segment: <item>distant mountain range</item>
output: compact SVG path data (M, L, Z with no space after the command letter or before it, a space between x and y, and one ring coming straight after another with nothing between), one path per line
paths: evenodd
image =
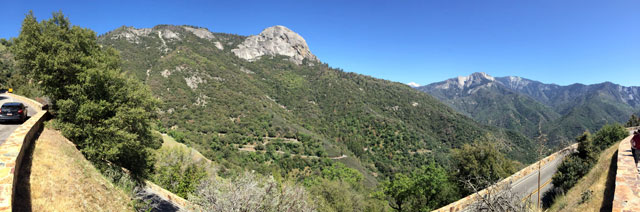
M608 82L593 85L575 84L564 86L549 84L514 76L502 77L493 77L483 73L474 73L469 76L462 76L415 88L430 94L459 111L482 123L519 131L531 137L538 137L541 133L546 135L551 146L562 145L572 142L574 137L586 130L593 132L606 123L625 123L631 115L640 111L640 87L627 87Z

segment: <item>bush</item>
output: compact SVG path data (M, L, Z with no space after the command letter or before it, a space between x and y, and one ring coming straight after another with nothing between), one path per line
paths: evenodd
M593 138L589 132L587 131L582 134L582 135L577 137L576 139L577 143L578 141L577 156L584 160L588 163L593 164L596 162L598 153L599 153L598 149L593 145Z
M452 160L457 168L457 172L455 175L459 183L458 187L464 189L462 194L467 195L474 192L473 188L468 188L463 185L463 182L470 181L470 183L481 188L481 189L489 185L509 176L517 170L514 161L507 159L504 154L500 152L493 142L487 141L479 141L472 144L464 144L461 148L453 150Z
M382 184L382 191L390 207L398 211L430 211L442 206L456 199L458 195L455 189L455 184L451 183L447 172L442 167L438 166L432 162L428 165L420 168L416 170L409 176L400 173L395 175L392 181Z
M618 124L612 125L605 125L593 136L588 132L583 133L583 134L575 139L578 143L578 152L566 157L558 168L558 170L552 179L554 186L564 192L566 192L576 184L580 178L587 174L597 161L597 158L600 152L618 141L622 140L628 133L625 128Z
M639 117L634 114L632 114L630 118L626 124L624 125L627 127L632 127L639 126L640 124L640 117Z
M573 154L564 159L557 171L552 178L552 182L555 187L561 189L561 191L566 192L576 184L581 177L587 174L590 169L594 164L587 161L577 156L577 154Z
M602 151L610 146L615 143L623 139L628 135L628 131L622 125L618 124L613 124L611 125L605 125L596 133L594 138L595 146L597 146L599 151Z
M196 189L201 180L207 176L207 173L205 169L205 164L196 162L192 160L192 156L187 149L179 147L175 147L173 148L164 148L157 152L157 157L156 170L153 176L153 181L164 188L186 199L190 193L191 195Z
M214 212L219 211L264 211L268 212L283 211L315 211L316 207L308 194L302 186L294 184L290 182L279 183L272 177L263 177L246 171L244 174L235 179L230 181L213 176L202 180L194 194L188 197L192 202L201 206L204 211L210 211Z

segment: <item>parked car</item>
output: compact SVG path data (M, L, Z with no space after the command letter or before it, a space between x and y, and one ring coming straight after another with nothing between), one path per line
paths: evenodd
M21 123L25 121L26 120L28 115L27 108L23 103L17 102L11 102L7 103L4 103L0 108L0 120L1 122L12 121L17 121Z

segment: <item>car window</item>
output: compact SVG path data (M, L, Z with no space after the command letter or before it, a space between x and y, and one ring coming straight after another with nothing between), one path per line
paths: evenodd
M16 110L21 109L17 106L4 106L0 108L0 110Z

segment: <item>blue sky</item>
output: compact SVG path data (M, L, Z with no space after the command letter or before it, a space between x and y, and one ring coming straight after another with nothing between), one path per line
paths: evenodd
M275 25L284 25L297 32L305 38L313 53L333 67L403 83L416 82L421 85L475 72L485 72L493 76L519 76L544 82L565 85L573 83L589 84L609 81L624 85L640 85L640 1L634 0L538 0L532 1L496 0L380 1L312 0L278 1L103 1L88 0L84 1L3 1L0 16L0 38L17 37L24 14L32 9L39 20L50 18L52 12L61 10L76 25L89 28L101 34L123 25L145 28L161 24L186 24L206 27L213 31L247 35L258 34L262 29Z

